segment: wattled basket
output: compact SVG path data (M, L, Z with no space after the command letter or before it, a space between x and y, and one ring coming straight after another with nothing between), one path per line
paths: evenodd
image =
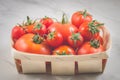
M19 51L14 48L12 43L12 52L15 62L17 69L18 72L21 73L47 73L57 75L72 75L82 73L94 73L103 72L105 67L108 56L108 51L110 47L111 43L110 42L110 35L107 29L103 26L102 25L101 29L103 33L104 46L103 44L103 46L107 49L103 52L91 54L81 55L67 55L63 56L53 55L55 56L51 55L43 55L35 54L31 54L24 52Z

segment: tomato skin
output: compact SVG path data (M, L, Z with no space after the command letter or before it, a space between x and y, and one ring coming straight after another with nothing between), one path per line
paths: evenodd
M26 30L27 33L33 33L33 29L35 25L36 24L32 24L30 25L24 26Z
M79 33L74 33L76 34L70 35L68 38L68 43L71 47L76 48L80 47L83 43L84 39ZM74 40L74 35L75 35L78 34L77 37L77 39L75 39ZM76 35L75 37L76 38Z
M92 17L93 16L89 15L89 13L85 13L88 14L85 18L84 15L81 13L84 11L78 11L74 13L73 14L71 20L73 25L75 25L78 29L82 23L88 21L92 21Z
M17 40L14 46L15 49L21 51L30 53L35 54L42 54L49 55L50 53L50 51L48 47L46 47L48 46L43 43L37 44L33 42L33 38L34 34L30 33L27 34L23 35L22 37Z
M45 25L44 25L40 23L41 24L37 23L39 24L36 24L33 30L33 33L37 33L42 36L43 36L47 33L47 29L46 29ZM38 26L38 28L35 27Z
M65 45L62 45L60 46L54 50L53 51L52 55L75 55L75 53L74 49L69 46ZM62 53L65 52L64 54Z
M35 23L37 24L33 24L25 26L26 28L26 32L29 33L35 33L36 35L36 33L42 36L47 33L47 29L46 29L45 25L44 25L40 23Z
M23 28L19 26L15 26L12 30L12 38L15 43L16 41L17 40L22 36L26 33L25 32Z
M101 45L105 44L104 43L103 39L100 35L98 36L93 39L99 40Z
M60 22L55 22L55 23L50 26L49 25L48 31L52 32L55 31L60 32L62 34L64 41L67 41L68 36L72 34L72 32L78 32L78 29L73 25L69 23L64 24L58 23Z
M79 49L77 54L80 55L89 54L93 54L99 52L103 52L105 50L103 46L101 44L99 48L95 48L90 45L90 42L85 42Z
M94 34L93 35L89 28L89 23L91 22L84 22L84 24L83 22L79 28L79 31L86 41L88 41L95 37L99 36L99 32L97 32Z
M50 32L48 35L46 40L48 44L52 47L56 47L60 46L63 42L63 38L61 34L62 33L56 32ZM52 34L52 38L51 36Z
M47 27L45 28L47 28L55 22L51 19L53 18L46 17L44 18L43 18L39 21Z

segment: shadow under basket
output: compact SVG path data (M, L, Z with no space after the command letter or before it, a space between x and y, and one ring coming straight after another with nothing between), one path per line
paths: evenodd
M84 55L66 55L62 56L61 54L61 56L55 55L44 55L34 54L23 52L16 50L13 46L15 44L13 44L11 50L12 48L12 53L14 58L17 70L20 73L43 73L55 75L73 75L81 73L96 73L103 72L105 68L106 63L108 58L108 54L107 54L111 44L110 38L110 34L109 33L106 29L105 27L101 27L101 29L103 33L103 38L104 44L103 46L107 49L103 52L90 54Z

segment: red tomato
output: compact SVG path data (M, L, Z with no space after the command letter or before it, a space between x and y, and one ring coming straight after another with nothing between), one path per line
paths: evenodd
M98 36L93 39L99 40L99 41L102 46L104 42L102 37L100 36Z
M69 23L63 24L57 22L57 23L52 24L48 29L48 30L53 32L54 31L60 32L62 34L64 41L67 41L68 36L72 34L72 32L77 32L78 30L75 26Z
M82 45L78 51L78 53L76 54L80 55L87 54L91 54L99 52L103 52L105 49L99 42L98 40L91 40L90 42L86 42Z
M69 46L65 45L61 45L63 46L60 46L53 51L53 55L75 55L75 53L74 49Z
M26 33L25 32L23 28L19 26L15 26L12 30L12 35L11 33L12 37L12 39L15 43L16 41L17 40L22 36Z
M33 33L33 29L35 25L35 21L32 21L29 17L28 15L27 17L27 21L25 23L24 22L22 26L24 27L27 33Z
M31 33L27 33L29 34L26 34L19 38L16 42L14 46L16 50L17 50L30 53L35 54L42 54L49 55L50 54L50 50L47 45L43 42L42 43L43 39L37 35Z
M33 33L33 29L35 26L35 24L29 24L31 25L26 25L24 26L27 33Z
M26 29L26 32L29 33L36 33L42 36L47 33L47 29L46 29L45 25L41 24L42 23L38 23L34 21L32 21L27 15L27 22L23 25Z
M48 31L52 32L55 31L60 32L62 35L65 43L67 40L68 36L72 34L72 32L77 32L78 30L74 25L70 24L66 18L67 18L65 14L64 13L62 19L61 23L59 22L57 22L53 23L50 27L49 25Z
M92 21L92 16L88 13L87 13L86 9L85 11L78 11L74 13L73 14L71 20L73 25L74 25L79 28L82 23L88 21Z
M96 23L96 21L94 20L90 22L86 22L82 23L80 27L79 26L79 31L84 38L86 40L90 40L95 37L99 36L99 31L100 33L99 28L99 27L103 25L104 24Z
M62 35L58 32L54 31L55 32L50 32L48 35L46 40L49 45L53 47L58 47L59 46L63 43L63 39Z
M51 19L53 18L47 17L46 16L39 21L47 27L45 28L47 28L55 22Z
M77 48L81 46L84 40L80 33L71 33L73 34L69 36L68 39L68 44L74 48Z
M47 29L46 29L45 25L41 24L42 23L37 23L34 27L33 29L33 33L37 33L42 36L46 34L47 33Z

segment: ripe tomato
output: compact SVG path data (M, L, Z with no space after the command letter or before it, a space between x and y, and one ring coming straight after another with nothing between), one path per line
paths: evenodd
M98 52L103 52L105 49L99 42L98 40L91 40L90 42L86 42L82 45L78 51L77 55L78 54L79 55L88 54L92 54Z
M46 16L39 21L47 27L45 28L47 28L55 22L51 19L53 18L47 17Z
M33 29L35 25L36 24L29 24L31 25L26 25L24 26L27 33L33 33Z
M63 43L63 39L62 35L58 32L54 31L55 32L50 32L48 35L46 40L49 45L53 47L58 47L59 46Z
M77 48L81 46L84 40L80 33L71 33L73 34L69 36L68 39L68 44L74 48Z
M27 33L33 33L33 29L35 25L35 21L32 21L29 17L28 15L27 17L27 21L21 25L25 28L25 29Z
M55 31L60 32L62 34L64 41L67 41L68 36L72 34L72 32L77 32L78 30L75 26L69 23L63 24L56 22L57 23L53 23L48 29L48 31L52 32Z
M38 23L34 21L32 21L28 16L27 18L27 22L24 24L22 25L24 26L27 33L36 33L42 36L47 33L47 29L46 29L45 25L41 24L40 22Z
M90 40L95 37L99 36L99 31L100 33L99 27L103 25L104 24L96 23L96 21L94 20L90 22L86 22L82 23L80 27L79 26L79 31L84 38L86 40Z
M86 9L85 11L78 11L74 13L73 14L71 20L73 25L75 25L78 29L82 23L88 21L92 21L92 16L88 13L87 13Z
M99 40L99 41L102 46L104 42L102 37L100 35L98 36L93 39Z
M65 14L63 14L61 24L60 22L56 22L51 25L48 29L48 31L53 32L51 31L56 31L61 33L63 37L65 43L67 40L68 36L72 34L72 32L78 32L78 30L75 26L68 22L69 21L65 18L67 18Z
M11 33L12 37L12 39L15 43L16 41L17 40L22 36L25 34L24 28L23 28L19 26L15 26L12 30L12 35Z
M37 33L42 36L46 34L47 33L47 29L46 29L45 25L41 24L42 23L37 23L34 27L33 29L33 33Z
M29 34L26 34L19 38L16 42L14 46L16 50L23 51L23 52L27 52L35 54L42 54L49 55L50 54L50 50L47 45L43 42L42 43L43 39L37 35L31 33L27 33Z
M53 55L75 55L75 53L74 49L69 46L65 45L61 45L63 46L60 46L53 51Z

